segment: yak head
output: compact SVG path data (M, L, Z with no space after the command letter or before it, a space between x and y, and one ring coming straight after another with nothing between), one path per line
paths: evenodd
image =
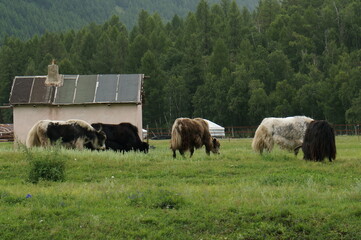
M220 154L219 151L220 147L220 143L216 138L212 138L212 150L211 148L212 153L216 154Z

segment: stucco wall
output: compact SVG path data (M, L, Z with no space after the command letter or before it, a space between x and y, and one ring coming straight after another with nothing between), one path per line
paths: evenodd
M92 123L99 122L113 124L117 124L121 122L129 122L138 127L138 131L139 136L142 136L142 106L133 104L99 104L95 105L82 105L60 106L34 106L30 105L18 106L14 106L13 110L14 130L15 140L25 143L28 132L37 121L46 119L55 120L82 119L91 124Z

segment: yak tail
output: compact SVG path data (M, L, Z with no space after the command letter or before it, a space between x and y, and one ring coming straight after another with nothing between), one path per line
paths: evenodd
M252 147L254 151L259 153L263 153L263 150L266 149L269 153L272 149L274 144L274 141L271 134L269 134L268 130L264 125L260 125L257 129L255 133L255 135L252 142Z
M26 147L30 148L31 147L37 146L41 146L41 142L39 137L38 134L38 125L40 124L35 124L30 130L27 136L26 143Z
M182 140L180 130L181 132L181 126L178 122L178 120L176 120L172 127L171 140L171 149L174 150L178 149L180 148L182 144Z

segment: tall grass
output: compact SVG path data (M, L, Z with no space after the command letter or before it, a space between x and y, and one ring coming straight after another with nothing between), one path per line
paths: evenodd
M7 239L361 239L361 141L356 137L337 137L337 157L335 162L307 162L302 159L302 153L297 157L290 153L277 149L270 154L258 155L250 150L251 139L221 139L221 155L206 156L204 149L196 151L191 159L179 157L173 160L168 141L151 141L150 145L156 147L147 154L139 153L127 153L60 150L59 155L65 162L66 179L62 182L40 180L36 185L27 181L30 165L23 152L12 148L8 145L0 144L0 239ZM45 156L48 152L35 148L31 154Z

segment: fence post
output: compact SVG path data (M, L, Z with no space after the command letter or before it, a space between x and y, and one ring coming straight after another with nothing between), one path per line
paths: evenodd
M348 133L348 127L346 123L346 135L350 135Z

